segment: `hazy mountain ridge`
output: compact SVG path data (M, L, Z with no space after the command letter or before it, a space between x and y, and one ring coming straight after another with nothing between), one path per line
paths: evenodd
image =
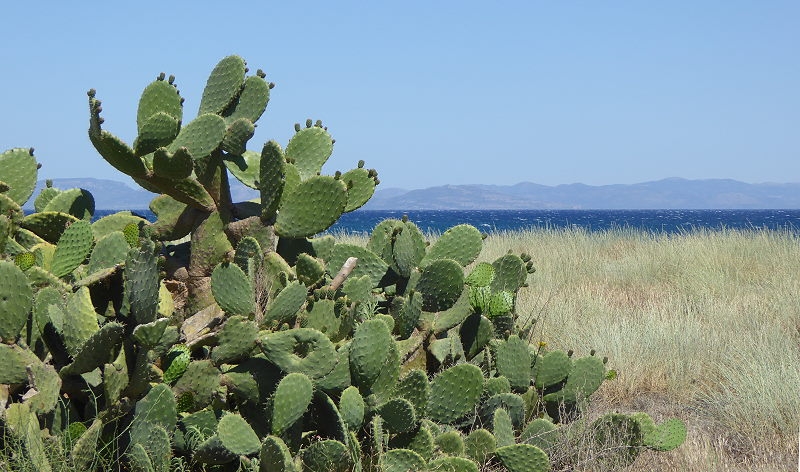
M677 178L669 178L661 180L634 184L621 184L594 186L579 183L549 186L526 182L508 186L492 185L447 185L403 192L391 188L391 196L386 199L380 189L365 207L372 210L470 209L708 209L800 209L800 183L767 183L751 184L729 179L714 179L692 180Z
M363 208L373 210L441 210L534 209L800 209L800 183L767 183L751 184L728 179L689 180L680 178L669 178L651 182L594 186L579 183L549 186L526 182L506 186L477 184L465 185L447 185L414 190L378 187L374 196ZM94 195L97 208L105 210L146 209L155 194L118 181L92 178L53 179L54 186L61 189L77 187L87 189ZM234 202L258 198L258 192L231 178L231 188ZM44 185L44 181L39 181L34 196L25 207L31 209L35 196Z

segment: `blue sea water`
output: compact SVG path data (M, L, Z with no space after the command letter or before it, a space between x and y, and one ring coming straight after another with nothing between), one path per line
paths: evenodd
M455 225L464 223L471 224L486 233L537 228L561 229L566 228L580 228L590 231L601 231L613 229L628 229L656 233L675 233L705 230L737 229L742 230L774 230L800 232L800 210L426 210L414 211L359 210L343 215L329 232L369 233L377 223L387 218L400 218L405 215L424 231L441 232ZM148 210L134 210L138 214L154 222L155 215ZM95 217L100 217L113 212L107 211L98 211Z

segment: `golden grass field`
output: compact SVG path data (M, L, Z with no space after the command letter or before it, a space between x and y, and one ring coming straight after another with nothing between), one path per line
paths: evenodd
M532 314L538 319L537 336L554 348L571 349L584 356L591 348L610 359L609 366L620 372L617 380L606 382L592 399L592 411L597 414L613 410L643 410L658 420L677 415L687 423L689 433L686 444L671 453L644 453L630 469L643 471L656 470L706 471L729 470L787 471L798 468L798 431L800 427L800 237L784 231L703 231L674 235L656 235L625 230L593 233L580 230L535 230L496 234L487 238L481 260L490 261L509 250L531 254L538 270L529 280L530 288L522 291L517 305L520 315Z
M598 415L612 411L647 411L658 421L677 416L686 422L689 431L686 444L668 453L644 452L627 471L786 471L798 469L798 434L800 430L800 236L787 231L698 231L673 235L621 230L590 232L579 229L537 229L493 234L487 238L479 261L490 262L508 251L531 253L538 271L529 278L530 288L522 290L516 307L521 317L532 316L538 319L535 340L545 341L550 348L574 349L577 355L587 355L592 348L609 359L608 367L619 371L617 379L606 382L592 398L589 415ZM605 470L587 459L584 470Z

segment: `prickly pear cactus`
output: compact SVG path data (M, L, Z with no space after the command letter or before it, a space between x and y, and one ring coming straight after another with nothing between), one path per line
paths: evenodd
M483 236L473 226L458 225L431 242L407 217L379 222L364 248L317 234L370 199L378 182L377 173L360 162L355 170L322 175L335 143L323 123L307 120L284 147L271 140L258 152L246 150L273 89L260 70L251 76L243 59L232 55L221 60L209 75L195 119L184 120L183 102L173 78L162 75L144 89L139 102L135 139L130 146L104 129L101 105L94 91L89 92L91 142L106 161L157 195L150 205L158 220L152 223L125 211L91 222L95 199L83 189L56 190L50 182L34 200L35 213L27 214L21 208L32 196L38 169L32 150L14 149L0 154L0 439L12 441L35 471L54 469L44 445L58 444L58 462L76 470L102 470L102 464L122 463L126 470L157 471L179 470L382 471L437 470L477 471L500 466L509 471L545 471L551 468L549 453L570 433L568 423L581 415L580 406L612 375L603 359L528 346L533 326L520 320L516 299L534 270L530 255L509 253L492 262L480 261ZM659 424L644 414L608 415L591 424L595 437L618 441L623 459L630 462L644 449L669 451L685 441L686 425L674 419ZM258 201L232 202L230 175L260 192Z
M240 56L228 56L219 62L209 76L200 103L197 117L183 125L183 100L172 77L162 74L142 92L137 113L137 137L130 146L104 129L100 103L94 90L89 92L90 118L89 138L105 161L141 184L144 188L162 194L152 201L151 208L158 216L156 236L165 241L191 235L191 251L188 257L172 257L170 264L178 282L187 289L189 312L194 313L215 302L208 289L213 270L244 237L255 237L266 253L274 250L274 236L294 239L312 236L328 228L346 211L352 211L364 204L378 183L376 171L364 171L362 162L352 171L332 176L320 175L323 166L332 153L334 141L322 123L307 121L304 128L298 125L285 150L271 140L259 153L246 150L248 141L253 137L256 123L266 109L273 86L261 70L250 76L245 62ZM261 192L261 202L232 202L228 175ZM237 312L245 308L236 305Z

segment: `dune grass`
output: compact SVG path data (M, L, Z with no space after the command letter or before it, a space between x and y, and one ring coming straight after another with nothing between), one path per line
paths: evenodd
M538 320L537 335L551 347L575 350L578 355L593 349L610 359L609 366L619 371L618 379L606 383L592 399L596 413L615 409L648 411L657 419L676 415L687 422L690 432L686 445L667 454L644 454L632 468L640 470L791 470L797 466L800 419L800 239L795 233L776 231L701 231L672 235L622 230L594 233L573 229L569 230L537 230L494 234L487 238L481 259L490 261L509 250L530 252L538 270L529 280L531 288L522 292L517 306L520 314L533 314Z

